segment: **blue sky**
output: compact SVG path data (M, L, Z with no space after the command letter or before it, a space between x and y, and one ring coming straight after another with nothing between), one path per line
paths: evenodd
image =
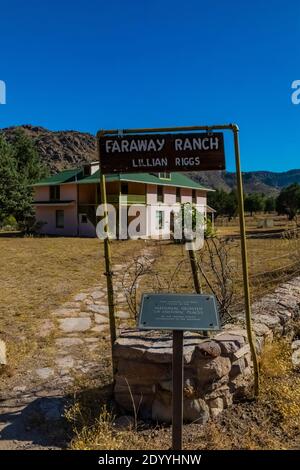
M0 4L0 42L1 48L0 79L7 83L7 105L0 105L0 127L28 123L55 129L72 129L94 133L101 128L156 127L237 122L240 127L242 170L267 170L280 171L300 167L300 106L291 103L291 82L300 78L299 55L300 33L300 2L296 0L286 2L274 0L243 2L235 0L210 2L199 0L118 0L36 1L2 0ZM227 137L227 168L234 170L232 148Z

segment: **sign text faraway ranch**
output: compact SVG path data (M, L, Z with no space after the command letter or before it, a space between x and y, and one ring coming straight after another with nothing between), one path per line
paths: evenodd
M100 149L101 169L103 173L116 173L123 172L131 173L142 172L183 171L196 171L219 170L225 169L224 141L222 133L190 133L188 134L147 134L118 136L118 135L100 137L99 142Z

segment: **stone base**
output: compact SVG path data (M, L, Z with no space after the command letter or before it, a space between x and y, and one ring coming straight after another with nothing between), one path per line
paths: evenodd
M223 331L210 338L204 337L197 333L184 332L184 421L202 423L216 416L235 401L247 395L253 385L252 363L246 331L243 327L245 323L244 314L237 316L238 325L225 325ZM169 423L171 419L172 387L172 332L142 331L128 329L123 331L114 346L114 355L117 365L116 382L114 392L117 403L126 411L132 413L134 408L140 418L149 418L155 421ZM293 336L292 327L294 321L300 321L300 278L297 278L277 288L272 295L268 295L253 305L253 327L255 343L259 355L265 344L271 342L273 338L285 335L289 337ZM300 342L296 340L293 344L293 363L295 368L300 368Z
M172 337L170 333L163 333L152 331L145 332L130 329L123 332L114 345L114 356L117 361L117 371L115 387L115 398L117 402L123 409L132 413L134 409L138 410L140 417L166 423L171 423L172 403ZM184 406L183 411L184 421L202 423L206 422L210 416L215 416L232 403L234 386L232 382L238 373L246 368L246 357L249 353L249 349L245 347L245 332L239 328L237 332L233 331L221 333L213 339L207 339L196 333L184 332Z

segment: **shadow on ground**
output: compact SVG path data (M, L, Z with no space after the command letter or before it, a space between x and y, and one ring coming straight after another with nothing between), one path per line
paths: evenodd
M76 402L82 407L89 410L91 414L96 416L99 412L102 404L111 399L112 389L112 385L106 385L106 386L93 389L88 389L80 391L73 396L56 396L32 398L26 405L11 400L0 403L0 450L45 449L64 449L68 447L72 438L72 428L65 417L65 413L66 409Z
M66 448L68 441L67 437L71 432L67 422L64 418L64 410L68 402L65 397L44 397L42 398L36 398L25 406L17 407L13 405L11 408L5 407L4 412L0 412L0 449L9 449L42 447L47 449L52 448Z

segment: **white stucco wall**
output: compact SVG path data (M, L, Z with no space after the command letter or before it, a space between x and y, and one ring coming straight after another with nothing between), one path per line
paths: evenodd
M45 222L40 231L41 234L65 236L74 236L78 235L77 222L77 191L76 184L70 184L66 185L61 185L60 190L60 201L69 200L75 201L70 205L66 206L54 203L46 206L36 206L36 220L39 222ZM49 193L50 195L49 187L36 187L35 190L34 201L45 201L49 200ZM64 228L56 228L56 210L64 210Z

